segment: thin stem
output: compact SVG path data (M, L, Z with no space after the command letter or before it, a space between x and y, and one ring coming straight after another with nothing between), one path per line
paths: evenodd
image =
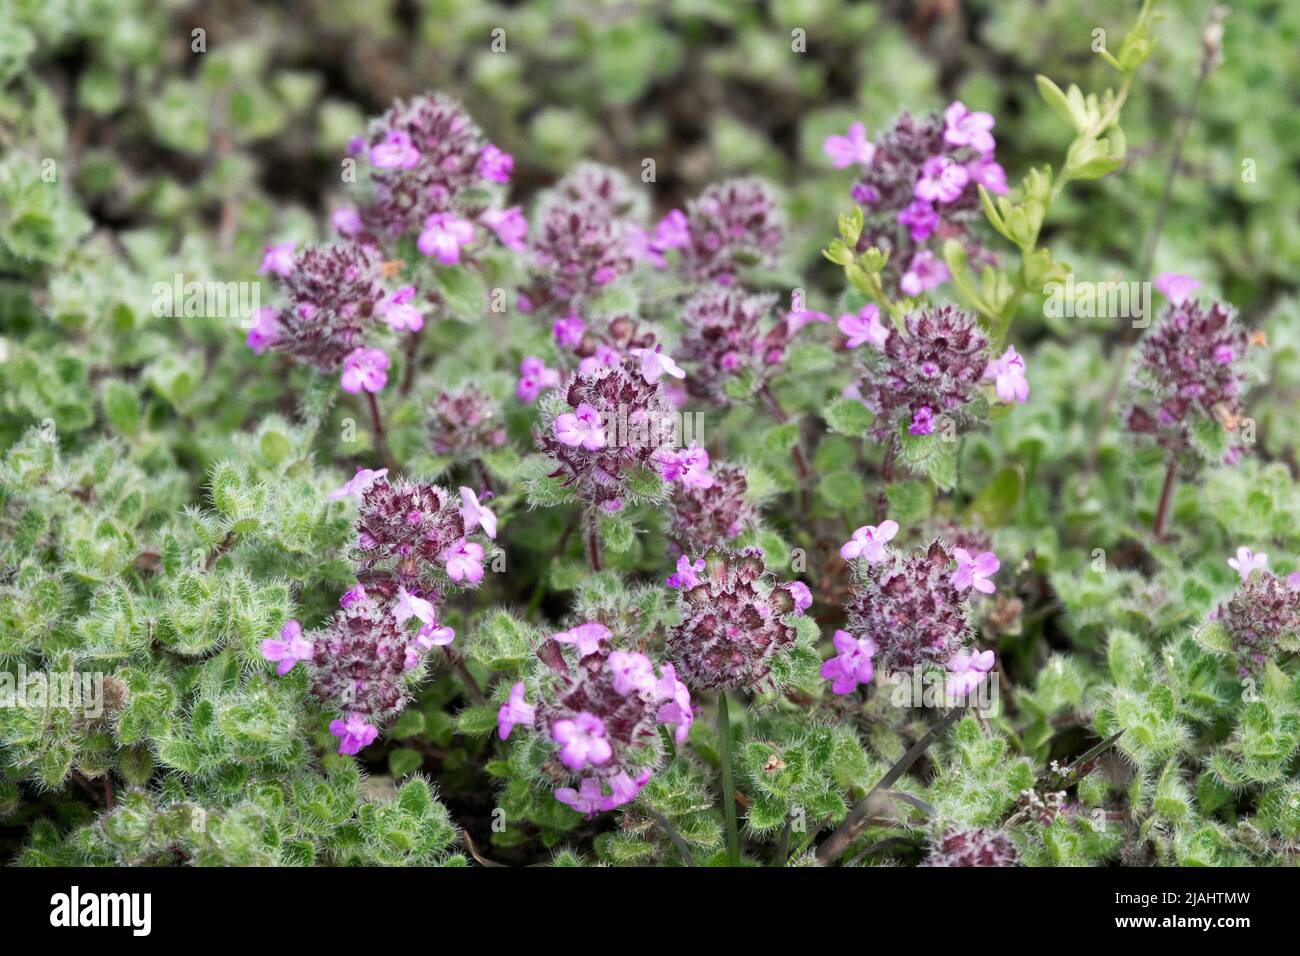
M731 746L731 727L726 692L720 692L718 699L721 767L724 810L727 833L728 857L729 865L734 867L739 865L739 850Z
M600 538L598 517L595 509L588 511L586 535L586 547L589 565L592 571L598 573L603 570L602 559L602 551Z
M1171 453L1169 459L1163 486L1153 526L1153 534L1157 541L1164 537L1165 530L1173 491L1177 476L1178 461L1175 453Z
M811 505L807 487L811 472L802 444L800 436L796 436L791 452L800 488L801 504L806 512ZM768 384L764 383L758 393L779 425L790 422L790 417L771 390Z
M394 473L399 470L398 465L389 447L386 432L374 393L366 392L367 399L372 421L376 450L390 472Z
M405 351L405 366L400 391L402 397L409 395L413 385L418 356L419 348L424 330L423 325L419 330L408 334Z
M444 645L443 649L451 665L461 678L476 706L486 706L488 702L482 690L470 671L462 655L449 645Z

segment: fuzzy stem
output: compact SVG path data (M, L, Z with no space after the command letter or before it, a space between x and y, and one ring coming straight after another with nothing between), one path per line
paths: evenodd
M728 857L729 866L739 866L739 851L731 745L731 727L726 692L720 692L718 699L721 768L724 810L727 833Z
M450 663L464 683L471 697L477 706L486 706L488 702L482 690L468 668L463 657L449 645L444 645L443 649Z
M405 351L405 367L400 388L400 395L405 398L411 391L413 385L419 350L420 345L424 330L423 325L419 330L408 334Z
M587 518L586 541L587 555L590 569L597 574L602 570L602 551L599 530L598 516L595 509L590 509Z
M1164 535L1174 487L1176 483L1178 462L1176 454L1171 452L1153 526L1153 533L1156 540L1162 539Z
M376 450L387 468L393 473L399 470L397 463L389 447L386 432L374 393L366 392L373 428Z
M791 452L800 488L801 502L804 510L808 511L811 505L807 487L811 472L800 437L796 436ZM767 383L761 386L759 393L770 412L780 425L790 422L790 417L771 390Z

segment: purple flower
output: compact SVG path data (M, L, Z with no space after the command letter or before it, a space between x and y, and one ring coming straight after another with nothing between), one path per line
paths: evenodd
M783 229L773 193L762 181L755 178L730 179L710 186L688 205L689 242L683 249L683 269L689 276L698 280L730 284L741 266L750 264L768 267L775 265L782 239Z
M897 218L898 223L909 228L911 237L914 242L923 242L933 233L940 223L940 218L932 203L922 199L917 198L898 213Z
M932 407L923 404L914 413L908 428L909 433L916 436L930 435L934 428L934 417Z
M672 249L686 247L690 241L690 232L688 219L680 209L673 209L668 212L656 225L652 242L653 247L660 252Z
M601 342L596 348L594 354L583 358L579 363L578 370L582 375L590 374L597 369L604 367L610 368L618 366L622 363L623 359L619 351L611 346Z
M387 380L387 371L390 359L383 350L378 348L358 347L345 357L340 383L343 390L351 394L357 394L363 390L370 393L377 393L385 387Z
M560 378L558 371L546 367L542 360L534 356L526 356L520 363L520 377L517 387L517 395L520 400L530 404L536 400L542 390L559 386Z
M354 207L340 207L331 214L331 226L341 235L347 237L355 237L363 231L364 227L359 211Z
M823 678L833 681L832 690L838 694L849 694L854 692L860 684L870 683L874 673L872 659L879 649L871 637L857 638L843 630L835 630L833 641L837 654L823 663L820 673Z
M536 707L527 703L525 699L525 684L521 681L513 685L506 701L502 705L498 714L498 729L499 739L506 740L516 725L524 725L533 726L535 718Z
M269 307L260 307L255 314L255 320L247 335L246 343L256 354L260 355L276 341L282 331L277 310Z
M393 615L399 625L404 624L413 617L421 621L423 625L432 625L436 623L436 614L433 606L429 601L409 593L404 586L399 586L396 603L393 608Z
M448 576L457 583L465 581L475 584L481 581L484 573L482 565L484 550L481 545L462 538L450 546L441 556L444 562Z
M1235 558L1228 559L1227 564L1238 572L1242 581L1247 581L1254 570L1266 568L1268 563L1268 554L1253 552L1249 547L1238 547Z
M270 662L278 662L277 675L284 676L300 661L307 662L311 661L314 653L314 644L302 636L301 626L297 620L289 620L281 629L279 639L268 639L261 642L261 655Z
M560 414L553 425L556 438L565 445L573 447L580 446L588 450L597 450L605 447L606 439L599 412L587 403L581 403L574 412Z
M526 249L527 221L520 206L514 206L506 209L488 209L479 215L479 221L493 232L504 246L513 251L521 252Z
M992 830L977 828L948 828L937 841L933 842L929 853L921 865L927 867L1015 867L1020 859L1015 844L1004 834Z
M653 349L635 348L629 350L629 354L640 357L640 370L647 383L654 384L659 382L665 374L681 379L685 378L685 373L670 356L663 352L660 344Z
M712 487L715 478L709 473L710 458L707 450L693 442L689 448L675 452L666 447L658 449L653 460L660 466L662 479L670 482L679 481L687 487L705 489Z
M331 492L328 497L328 501L336 501L346 497L354 497L360 501L375 481L385 477L389 469L372 470L359 467L353 477L341 487Z
M553 321L552 330L553 336L558 346L565 348L576 348L581 344L586 327L580 316L573 311Z
M657 718L660 722L676 726L675 740L679 745L687 739L694 717L689 689L677 677L672 663L664 663L661 669L661 677L655 689L659 699L664 701L657 712Z
M573 787L558 788L553 792L557 800L571 807L578 812L591 816L605 808L605 803L608 798L604 795L600 778L594 777L584 777L576 791Z
M927 250L921 250L916 253L900 281L900 289L908 296L915 297L946 282L951 277L946 264L936 258L933 253Z
M354 755L374 741L378 735L378 729L366 721L360 714L349 714L346 722L335 719L329 726L330 733L339 739L339 753L343 755Z
M1005 169L989 156L985 156L968 164L966 168L969 175L970 181L982 186L991 193L1001 195L1006 194L1008 190Z
M1154 281L1155 288L1160 292L1175 306L1181 306L1190 296L1194 292L1201 287L1201 282L1190 276L1174 273L1160 273Z
M915 184L914 191L916 198L928 202L951 203L960 197L970 178L968 170L948 156L932 156L923 163L920 177Z
M607 738L604 720L584 710L573 717L555 721L551 727L551 739L560 746L559 755L563 764L572 771L579 771L589 766L599 766L608 762L614 754Z
M441 264L455 264L460 262L462 248L474 241L474 227L471 221L452 213L434 213L427 218L417 242L418 249L426 256L436 258Z
M800 581L795 581L786 586L794 600L795 614L802 615L804 611L811 607L813 600L811 592L807 585Z
M611 652L608 658L607 665L612 675L614 689L619 693L626 695L631 693L644 694L653 694L659 680L655 676L653 664L647 656L641 653L616 650Z
M995 148L995 140L989 131L996 125L994 119L988 112L971 112L961 101L955 101L944 112L945 125L944 138L946 143L956 146L967 146L982 154L990 154Z
M423 325L423 317L419 310L409 303L415 294L415 288L409 285L400 288L381 300L375 310L377 315L394 331L419 331Z
M984 380L994 380L996 391L1001 401L1023 403L1027 400L1029 392L1023 357L1018 354L1014 347L1009 346L1001 357L990 360L984 372Z
M551 639L560 644L571 645L575 647L580 658L584 658L593 654L600 652L602 644L611 637L611 630L599 622L591 621L576 626L568 630L553 634Z
M877 305L867 304L862 307L857 315L847 314L841 315L837 324L838 329L848 337L847 347L851 349L869 342L878 350L883 348L889 332L881 322Z
M508 183L514 167L513 157L493 144L488 143L484 148L477 163L477 172L484 179L500 183Z
M258 274L262 275L270 273L283 277L288 275L294 270L294 243L290 241L265 247L265 251L263 259L258 270Z
M697 559L693 562L688 556L683 555L678 558L676 566L676 572L668 577L666 581L667 586L674 589L687 589L695 587L699 584L698 572L705 570L705 564L703 559Z
M395 130L389 132L381 142L370 149L371 164L380 169L411 169L419 163L421 153L414 146L409 135L405 131Z
M994 552L986 551L973 558L964 548L954 548L953 555L959 565L952 576L952 585L959 591L964 591L973 587L977 591L986 594L994 593L995 586L989 578L999 569L1000 563Z
M994 665L994 654L992 650L986 650L977 653L970 650L961 650L946 663L949 677L945 687L945 695L951 698L963 697L978 686Z
M899 525L891 520L884 520L877 526L863 526L854 531L850 541L845 543L840 550L841 557L846 561L862 557L870 564L877 564L886 560L886 544L895 538L899 530Z
M850 127L847 136L833 135L826 139L823 146L824 152L831 158L833 167L839 169L855 164L870 165L876 148L867 140L865 128L862 123L853 123Z
M497 519L494 513L479 501L477 494L470 487L460 486L459 491L462 502L461 512L466 534L481 526L490 539L495 539L497 530Z

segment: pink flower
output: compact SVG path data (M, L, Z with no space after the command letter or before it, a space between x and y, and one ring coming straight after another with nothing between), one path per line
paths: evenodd
M374 741L378 736L378 729L364 720L361 714L349 714L346 722L335 719L329 726L330 733L339 739L339 753L343 755L354 755Z
M674 667L671 663L666 663L661 666L661 677L655 689L659 698L664 701L657 714L658 720L666 724L675 726L675 740L679 745L686 740L694 717L689 689L677 678Z
M843 630L836 630L832 639L837 654L823 663L820 673L823 678L833 681L832 690L838 694L849 694L854 692L860 684L870 683L874 674L872 658L878 651L878 646L870 637L858 638Z
M847 347L853 349L869 341L876 350L882 350L890 332L880 320L878 307L871 303L862 307L857 315L847 314L841 315L837 324L839 331L848 336Z
M531 726L534 722L535 718L536 707L527 703L525 699L525 684L521 681L513 685L509 694L507 701L502 704L498 714L498 730L499 738L503 740L508 738L514 726L522 724Z
M571 787L558 788L553 792L557 800L571 807L576 811L591 816L602 810L607 799L603 793L600 778L592 777L586 777L581 782L577 790Z
M985 676L994 666L994 654L992 650L987 650L977 653L967 649L959 652L947 662L949 677L945 687L945 695L949 697L962 697L979 686Z
M828 314L818 311L800 308L786 312L786 329L789 334L793 335L809 324L818 323L828 323L832 320Z
M419 331L423 325L423 317L419 310L409 303L415 294L415 287L407 285L398 289L380 301L375 310L377 315L394 331Z
M962 591L972 588L984 594L992 594L996 587L989 578L1000 568L1000 562L994 553L986 551L973 558L966 549L956 548L953 553L958 565L957 570L952 574L951 583L957 590Z
M1191 294L1201 287L1201 283L1196 279L1190 276L1174 273L1160 273L1154 281L1155 288L1160 292L1175 306L1180 305L1189 298Z
M805 610L811 607L813 601L811 592L807 585L800 581L795 581L786 586L791 594L795 605L795 613L801 616Z
M1213 357L1216 363L1222 365L1228 365L1232 363L1235 357L1234 352L1231 346L1226 344L1220 344L1213 351Z
M652 662L643 653L614 650L609 656L607 664L613 677L614 690L625 696L631 693L650 694L654 692L657 683Z
M258 270L258 275L272 273L283 277L288 275L293 271L294 253L294 242L286 242L265 247L264 257Z
M666 581L667 586L674 589L689 589L699 585L698 572L705 570L705 563L703 559L697 559L693 562L685 555L681 555L677 561L675 574L669 576Z
M347 497L353 497L360 501L375 481L386 477L388 469L371 470L362 468L358 468L354 476L341 487L330 492L328 500L332 502Z
M489 209L480 214L479 221L491 230L505 247L513 251L522 251L526 248L527 222L520 206L514 206L503 210ZM521 305L521 311L526 311Z
M460 262L462 247L471 243L474 238L474 227L472 222L452 213L434 213L427 218L416 245L424 255L435 258L442 264L454 264Z
M551 728L551 737L560 747L559 755L562 763L572 771L579 771L588 766L599 766L609 761L612 755L612 749L607 739L604 720L584 710L571 719L556 720Z
M314 652L314 644L303 637L300 622L290 619L281 629L279 639L268 639L261 642L261 653L265 660L280 663L276 673L281 676L286 675L299 661L310 662Z
M564 413L557 417L554 426L555 435L563 444L574 447L581 446L588 450L596 450L605 447L606 439L599 412L589 404L581 403L574 413Z
M1285 579L1288 587L1293 590L1300 590L1300 570L1289 573Z
M448 576L457 583L467 580L472 584L478 583L482 578L484 573L482 563L484 556L484 549L476 543L461 538L444 551L441 556L445 564Z
M1248 547L1238 547L1235 558L1228 559L1228 565L1238 571L1240 577L1243 582L1247 581L1254 570L1266 568L1268 563L1268 555L1264 553L1255 553Z
M995 148L995 140L989 131L995 126L995 119L988 112L971 112L961 101L955 101L945 111L945 128L944 139L948 144L956 146L968 146L982 154L990 154Z
M477 173L484 179L500 183L508 183L514 166L513 157L493 144L489 144L484 147L477 164Z
M558 371L546 367L541 359L534 356L526 356L520 363L520 377L517 387L517 397L526 403L531 403L536 400L542 390L559 386L560 378Z
M958 198L969 181L969 174L966 168L947 156L933 156L925 161L922 167L921 175L914 187L914 195L919 199L929 202L951 203Z
M656 225L652 245L660 251L676 248L684 248L690 244L689 222L685 214L679 209L672 209Z
M578 371L583 374L588 374L601 366L614 367L621 363L622 357L618 351L605 343L598 345L594 354L584 358L579 362Z
M611 631L604 625L598 622L586 622L571 629L553 634L552 639L561 644L567 644L575 646L580 658L588 656L598 651L601 643L611 637Z
M363 223L356 207L340 207L331 214L331 225L341 236L352 237L357 235L363 231Z
M370 149L370 161L377 169L410 169L418 163L421 155L413 144L409 135L401 130L394 130L389 132L382 142Z
M357 394L363 390L370 393L377 393L385 387L387 380L387 370L389 366L389 357L382 349L374 348L358 347L346 356L340 381L342 389L350 394Z
M347 609L353 604L366 599L367 595L363 586L358 584L341 595L339 604L343 609Z
M847 561L861 557L871 564L882 563L886 558L886 543L894 539L899 530L899 525L891 520L884 520L877 526L863 526L854 531L851 540L843 545L840 550L841 557Z
M1023 403L1027 400L1029 392L1023 357L1018 354L1014 347L1009 346L1000 358L990 360L984 372L984 380L994 380L996 391L1001 401Z
M260 307L255 314L255 320L248 332L246 340L247 344L256 354L260 355L277 340L282 330L278 311L269 307Z
M983 187L991 193L1000 195L1008 193L1005 169L988 155L980 159L970 163L966 167L970 180Z
M939 224L940 218L931 202L917 198L897 214L897 221L902 225L909 227L912 240L916 242L921 242L925 240L932 234Z
M910 434L919 436L932 434L934 429L934 417L932 407L923 405L915 411L908 429Z
M461 513L466 534L481 526L490 539L495 539L497 530L497 519L494 513L480 502L476 493L468 487L460 485L459 490L462 501Z
M640 356L640 372L647 383L654 384L660 381L665 374L680 379L684 379L686 374L675 362L671 357L662 351L662 345L657 345L653 350L641 348L630 349L628 354Z
M436 623L436 614L433 606L429 601L409 593L404 586L399 585L397 599L393 609L393 615L399 625L404 624L413 617L421 621L423 625L430 625Z
M833 167L839 169L855 164L866 165L871 163L874 156L875 148L867 139L864 124L854 122L849 128L847 136L833 135L824 140L823 148L826 155L831 158Z
M578 314L571 312L566 315L555 320L552 326L553 337L558 345L564 348L575 348L581 344L586 325Z
M666 482L679 481L687 487L706 489L714 485L714 476L709 473L710 457L706 449L699 447L694 441L689 448L675 452L666 446L657 450L653 459L660 467L661 475Z
M907 270L900 280L900 289L908 296L915 297L942 284L950 278L950 274L945 264L939 260L929 250L921 250L915 254Z

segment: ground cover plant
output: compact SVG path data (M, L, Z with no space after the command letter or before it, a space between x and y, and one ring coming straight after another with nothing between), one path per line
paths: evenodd
M1293 864L1300 845L1300 536L1295 118L1297 9L1274 4L1066 3L636 5L577 15L561 3L301 4L298 11L231 4L8 0L0 20L0 859L22 865L1215 866Z

